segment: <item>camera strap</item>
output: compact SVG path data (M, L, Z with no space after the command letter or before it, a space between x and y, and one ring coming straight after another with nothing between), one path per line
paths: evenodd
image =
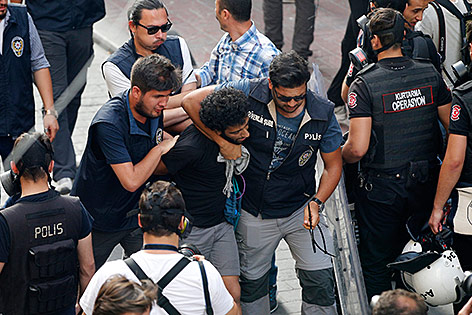
M182 259L175 265L157 282L158 290L158 296L157 305L164 309L169 315L181 315L178 311L162 293L165 287L188 265L192 260L186 257L182 257ZM213 310L211 304L208 287L208 282L204 266L202 262L198 261L202 277L204 292L206 307L206 311L208 315L213 315ZM124 260L124 261L130 269L136 276L140 280L151 280L136 262L131 257Z

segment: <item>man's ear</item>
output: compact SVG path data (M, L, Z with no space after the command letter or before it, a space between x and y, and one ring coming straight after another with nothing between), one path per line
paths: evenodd
M230 12L226 9L222 9L221 12L221 17L226 20L227 20L232 16Z
M54 160L51 160L51 161L48 168L48 172L51 173L52 173L54 165Z
M134 22L130 20L128 23L129 29L131 32L132 33L134 34L136 31L137 26L133 23Z
M379 36L377 35L373 35L372 40L371 38L371 43L373 50L377 50L381 48L382 48L382 47Z
M141 215L139 212L138 217L138 226L141 228L143 228L141 221Z
M183 216L182 215L181 220L178 227L179 230L183 230L185 226L185 217Z
M268 83L269 89L273 90L271 89L273 89L273 85L269 77L268 79Z
M139 87L135 86L133 86L131 90L131 93L134 99L138 100L141 97L142 93L142 92Z
M472 58L472 43L469 43L469 53L471 60Z
M11 171L12 169L13 173L17 174L18 176L19 172L19 171L14 161L10 161Z

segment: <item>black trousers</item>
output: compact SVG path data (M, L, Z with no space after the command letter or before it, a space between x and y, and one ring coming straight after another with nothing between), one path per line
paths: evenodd
M341 50L342 58L340 67L329 87L327 93L328 99L332 101L337 106L343 106L344 102L341 97L341 89L343 81L347 73L350 63L348 55L349 52L356 47L357 36L359 32L359 28L356 21L359 17L367 13L369 1L367 0L349 0L349 4L351 11L345 33L344 37L341 43Z
M56 32L41 30L38 31L45 51L46 56L51 66L50 70L53 88L53 93L56 110L60 113L58 119L59 126L60 128L52 144L55 152L54 157L55 164L53 172L54 180L57 181L66 177L71 178L75 178L76 170L76 160L75 153L71 137L76 124L78 111L81 104L81 96L85 88L87 73L87 69L90 64L93 53L92 26L84 28L60 32Z
M366 185L361 188L357 186L355 192L356 218L358 218L360 238L359 251L368 298L391 289L392 272L387 268L387 264L395 260L401 253L403 248L410 238L405 225L409 219L412 227L419 231L423 225L427 223L431 213L437 182L437 170L433 170L426 183L413 185L412 187L406 187L407 175L400 172L397 179L394 173L387 176L375 174L367 175L366 180Z

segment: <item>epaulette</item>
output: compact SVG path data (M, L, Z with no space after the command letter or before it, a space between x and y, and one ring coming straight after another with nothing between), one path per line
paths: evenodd
M364 74L370 71L374 68L376 67L376 63L371 63L369 64L362 69L362 70L357 73L357 76L360 75Z
M456 91L462 94L471 90L472 90L472 80L470 80L457 87L453 90Z

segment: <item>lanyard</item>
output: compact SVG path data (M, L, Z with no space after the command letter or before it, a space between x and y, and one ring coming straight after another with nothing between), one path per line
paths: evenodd
M167 244L145 244L142 249L145 250L168 250L178 252L178 248L175 246Z

